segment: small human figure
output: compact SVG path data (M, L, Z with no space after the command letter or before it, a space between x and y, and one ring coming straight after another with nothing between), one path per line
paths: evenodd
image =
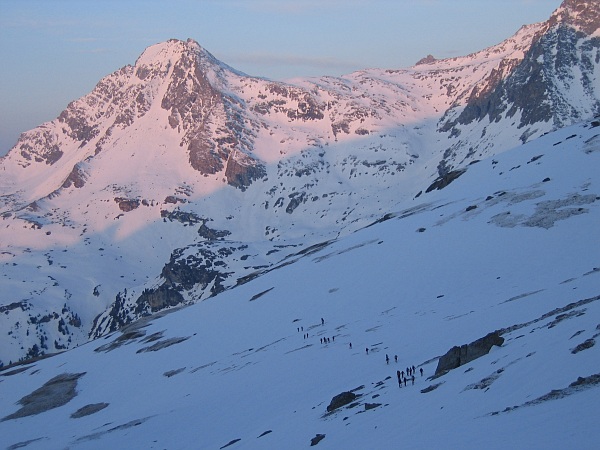
M412 378L412 385L414 385L415 381L415 377L413 373Z
M320 338L320 342L322 345L323 341L323 338Z
M403 378L404 385L406 388L407 382L407 378Z
M333 342L335 342L335 336L333 336L332 339Z
M321 318L322 325L324 325L324 320L325 319Z
M414 374L416 369L415 368L414 364L412 367L412 374Z
M352 344L350 341L349 345L349 349L352 349Z
M389 357L386 353L386 364L389 364Z
M404 374L404 369L401 373L402 377L404 377L405 373Z
M397 378L399 386L400 387L402 387L401 373L398 369L397 372Z
M399 362L398 361L398 356L396 355L394 356L395 360L395 363Z
M423 376L423 369L421 366L420 371L421 376Z
M301 328L302 332L303 330L303 325Z
M366 353L368 356L369 351L368 346L366 349Z

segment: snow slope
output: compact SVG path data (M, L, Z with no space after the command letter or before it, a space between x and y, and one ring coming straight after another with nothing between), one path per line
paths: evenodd
M465 173L441 190L401 202L381 221L311 249L284 249L288 256L261 276L204 301L139 321L127 328L52 357L0 371L0 446L13 449L84 448L252 449L309 447L313 438L324 434L317 448L564 448L593 449L600 439L595 412L600 396L600 360L595 342L600 332L600 242L596 235L600 224L598 168L600 155L600 122L594 120L556 131L517 148L469 166ZM497 329L506 341L487 355L432 379L439 357L455 346L469 343ZM352 390L359 396L354 403L328 413L327 408L333 396ZM414 364L417 369L416 383L398 388L396 372Z

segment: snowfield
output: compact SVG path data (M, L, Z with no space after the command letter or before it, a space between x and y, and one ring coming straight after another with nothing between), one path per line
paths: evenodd
M512 150L468 166L466 172L443 189L397 203L397 208L365 228L313 248L284 248L287 258L258 277L207 300L144 319L116 332L55 356L7 368L0 373L0 447L11 449L88 448L222 449L307 448L313 443L321 449L378 448L499 448L595 449L600 439L595 412L600 398L600 354L595 344L600 332L600 189L597 169L600 163L600 124L597 119L554 132ZM505 342L479 358L434 378L439 357L456 345L468 344L496 330ZM334 396L350 390L357 396L354 401L331 412L326 409ZM399 388L395 372L413 365L418 369L415 381Z

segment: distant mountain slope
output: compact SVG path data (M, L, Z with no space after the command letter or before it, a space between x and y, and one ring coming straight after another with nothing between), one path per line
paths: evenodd
M0 365L69 348L164 309L201 300L241 285L326 243L387 217L391 212L428 202L432 191L446 186L473 164L570 124L591 119L600 112L598 6L596 2L565 1L547 22L526 26L504 42L466 57L442 60L429 59L412 68L397 70L371 69L340 77L299 79L284 83L248 76L220 62L196 42L172 40L149 47L135 62L102 79L91 93L71 103L58 118L22 135L15 147L0 162L0 207L3 226L0 230L2 272L0 334L7 336L0 349Z

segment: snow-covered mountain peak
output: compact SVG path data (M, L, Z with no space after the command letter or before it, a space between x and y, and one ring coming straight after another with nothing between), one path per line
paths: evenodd
M184 58L193 62L196 67L207 73L212 72L221 76L227 71L235 73L242 77L244 74L232 68L216 58L196 41L190 38L186 40L172 39L165 42L155 44L145 49L135 63L136 74L141 79L145 79L148 75L148 71L153 69L166 74L170 69Z

